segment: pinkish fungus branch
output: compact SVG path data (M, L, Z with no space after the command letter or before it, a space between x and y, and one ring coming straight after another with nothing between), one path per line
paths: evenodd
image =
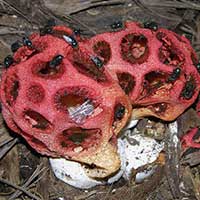
M182 146L184 149L189 148L200 148L200 137L196 138L194 138L196 134L197 134L199 129L197 127L195 128L194 128L189 131L183 136L181 140Z

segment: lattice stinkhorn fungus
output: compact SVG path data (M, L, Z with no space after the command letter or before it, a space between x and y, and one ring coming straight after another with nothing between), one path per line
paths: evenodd
M89 177L96 178L104 178L116 172L120 167L120 160L117 151L117 135L129 119L132 112L132 118L139 118L147 116L154 116L167 121L173 120L194 102L199 92L200 80L197 57L188 40L184 37L165 29L159 28L153 24L143 26L134 22L127 22L122 30L116 30L112 32L102 33L90 38L84 39L74 33L70 28L63 26L47 26L39 32L23 38L22 46L16 43L12 45L13 56L8 56L4 61L5 68L2 74L0 95L2 106L2 113L6 122L11 129L25 138L30 145L40 153L53 157L61 157L87 164L86 172ZM113 28L122 27L119 22Z
M107 69L103 65L100 69L93 60L93 55L79 46L80 39L76 38L69 28L60 26L52 28L51 34L34 34L27 38L23 46L16 51L13 56L14 62L3 71L1 85L1 92L2 112L5 120L10 128L25 138L30 145L40 153L54 157L60 157L88 164L87 172L88 176L101 178L109 175L120 169L120 160L117 152L116 141L118 133L126 123L131 114L131 105L129 100L120 87L112 78ZM73 50L81 54L80 60L73 60L72 54Z
M111 70L114 79L117 80L120 86L131 99L133 106L133 118L140 118L146 116L154 116L162 119L168 121L174 120L176 118L187 108L193 103L199 92L200 84L200 79L198 71L198 64L197 57L189 42L184 36L180 36L171 31L161 28L152 29L134 22L126 22L123 30L99 34L84 42L87 47L93 50L103 61L105 67Z
M195 126L197 127L191 127L191 129L186 132L181 138L181 142L183 151L187 151L186 150L191 148L198 149L200 148L200 130L199 126ZM200 117L200 105L199 96L196 104L196 109L195 107L197 115L198 116Z
M199 129L200 128L197 127L193 128L186 133L181 139L181 142L183 150L185 150L189 148L200 148L200 140Z

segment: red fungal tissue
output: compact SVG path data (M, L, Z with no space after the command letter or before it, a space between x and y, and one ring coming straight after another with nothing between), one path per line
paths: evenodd
M195 127L197 128L193 128L189 131L181 138L182 148L185 150L189 148L200 148L200 142L199 144L200 140L199 133L199 128Z
M196 66L198 62L197 57L189 42L186 38L166 29L161 28L153 30L144 27L138 23L132 22L126 22L122 30L99 34L87 39L76 36L70 28L63 26L54 26L51 31L46 34L33 33L24 44L13 55L14 62L5 68L2 75L0 95L2 106L2 114L9 127L24 138L39 153L53 157L60 157L81 162L92 166L88 172L90 177L105 177L120 169L120 161L116 146L117 135L127 122L132 114L132 118L138 119L147 116L154 116L167 121L173 120L188 108L195 100L199 92L200 78ZM95 168L99 168L96 174Z
M42 154L54 157L61 157L82 162L88 164L92 164L105 169L101 176L105 176L117 170L120 166L120 161L117 154L116 143L116 136L126 123L131 113L131 103L121 88L104 66L98 67L94 61L95 55L76 44L81 40L72 36L72 32L66 27L58 27L53 28L53 33L44 35L34 34L29 37L33 46L23 46L16 51L13 56L15 62L8 68L4 70L1 83L1 92L2 112L5 120L10 128L25 138L28 143L36 150ZM105 165L107 159L111 161ZM75 54L80 57L75 59Z
M192 104L197 97L200 85L199 84L200 78L196 66L198 63L197 57L189 42L184 36L180 36L173 32L164 28L160 28L154 31L134 22L126 22L124 29L116 32L110 32L97 35L85 42L85 45L90 47L93 51L95 53L104 60L105 67L111 70L113 77L129 97L133 106L133 118L140 118L146 116L154 116L169 121L176 119L182 112Z

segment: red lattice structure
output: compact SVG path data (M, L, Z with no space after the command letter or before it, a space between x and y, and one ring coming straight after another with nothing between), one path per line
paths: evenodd
M173 120L187 109L195 100L199 92L200 78L197 68L197 57L189 42L186 38L166 29L153 29L145 28L134 22L126 22L123 30L99 34L87 40L75 35L70 28L62 26L55 26L46 33L40 34L34 33L28 38L24 38L24 45L14 53L12 62L6 61L6 68L2 74L1 87L1 94L2 112L5 120L9 127L26 139L29 144L40 153L46 155L54 157L62 157L88 164L87 174L91 177L105 177L120 169L120 161L116 145L117 135L125 125L132 112L132 118L138 119L147 116L154 116L167 121Z
M23 136L32 147L42 154L55 157L63 157L95 166L87 171L91 177L104 177L112 173L120 168L120 162L116 146L116 136L126 123L131 113L131 105L128 98L103 66L100 70L91 59L89 54L81 50L78 46L72 45L71 40L76 41L71 35L73 34L71 30L65 27L54 27L53 33L45 35L35 34L31 35L27 44L18 49L14 55L14 63L7 69L3 72L1 84L1 93L2 111L4 118L11 129ZM74 65L69 60L74 49L83 53L87 66L80 69L79 65ZM69 41L65 42L64 35ZM96 174L96 168L100 169Z
M199 74L196 67L198 63L197 57L189 42L184 36L180 36L173 32L162 28L156 30L148 29L137 23L133 22L126 22L124 29L116 32L110 32L97 35L85 42L85 46L89 47L104 61L105 67L111 70L114 78L130 98L133 106L133 118L140 118L146 116L154 116L169 121L176 119L180 114L194 102L199 92Z

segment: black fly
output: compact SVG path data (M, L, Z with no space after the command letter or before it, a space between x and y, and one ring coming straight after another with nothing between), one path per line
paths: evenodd
M146 28L150 29L154 31L157 31L158 29L158 25L154 22L145 22L144 24L144 28Z
M192 97L195 92L195 85L194 80L190 79L192 80L188 80L185 85L181 93L181 95L184 99L188 100L192 98Z
M23 37L22 42L23 40L23 45L28 47L31 48L33 47L32 44L31 40L27 37Z
M109 26L113 29L116 29L123 28L123 24L122 21L117 21L115 22Z
M53 19L49 19L51 20L48 20L46 25L42 28L40 30L40 35L52 34L51 33L53 32L53 28L56 24L55 20Z
M125 113L125 107L120 103L116 105L114 109L114 116L115 120L121 120L123 117Z
M56 67L56 66L60 65L63 59L63 56L62 55L58 55L56 56L49 62L49 66L52 68Z
M200 73L200 61L196 66L197 71Z
M181 69L179 68L175 68L170 76L169 75L168 81L171 82L175 81L180 77L181 73Z
M19 42L17 41L15 42L11 45L11 50L13 53L17 51L21 46Z
M78 42L76 40L73 36L69 36L63 35L63 39L74 48L78 46Z
M8 55L4 60L4 66L7 68L13 64L14 60L12 56L10 55Z
M78 28L79 29L74 29L73 31L74 35L80 35L82 31L82 30Z
M96 56L92 56L91 59L94 63L99 69L103 67L103 62L100 58Z

